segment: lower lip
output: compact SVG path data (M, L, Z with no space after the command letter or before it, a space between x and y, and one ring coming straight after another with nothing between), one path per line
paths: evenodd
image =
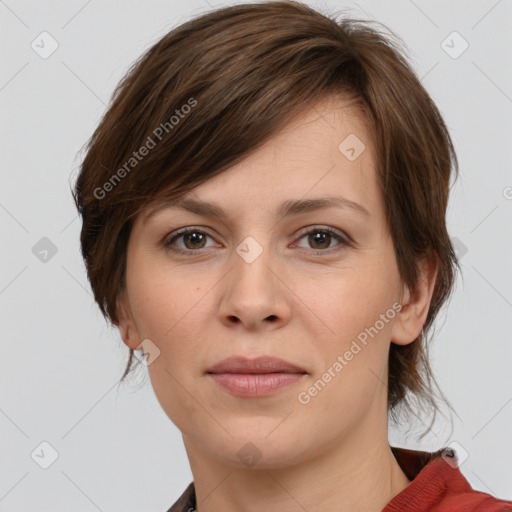
M278 390L297 382L303 378L305 374L299 373L280 373L258 374L244 374L222 373L216 374L209 374L218 384L228 391L236 395L246 397L259 397L271 395Z

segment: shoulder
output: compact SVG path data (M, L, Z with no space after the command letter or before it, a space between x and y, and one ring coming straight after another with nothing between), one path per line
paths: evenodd
M385 508L383 512L425 512L512 512L512 501L502 500L494 497L489 494L473 489L460 470L457 461L457 455L453 449L447 447L434 452L423 452L393 448L394 455L411 482L406 488L392 499Z

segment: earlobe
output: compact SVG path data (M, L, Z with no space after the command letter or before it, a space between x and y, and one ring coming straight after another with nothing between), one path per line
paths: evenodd
M135 350L139 348L141 343L140 338L138 335L138 332L132 320L123 320L119 322L118 328L122 339L125 344L130 348Z
M426 258L420 264L420 276L414 290L410 291L408 287L404 285L404 291L402 303L402 308L397 316L391 332L391 341L396 344L401 345L405 345L414 341L420 333L426 320L435 286L438 267L436 258Z
M117 301L117 310L118 322L116 323L123 341L129 348L136 349L140 346L140 342L137 329L133 320L130 309L124 297L120 297Z

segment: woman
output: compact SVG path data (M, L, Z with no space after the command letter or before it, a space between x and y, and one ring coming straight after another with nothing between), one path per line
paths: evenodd
M298 2L282 1L231 6L211 12L173 29L142 56L116 89L114 100L92 137L73 194L83 219L81 246L94 296L105 317L117 326L131 353L123 379L131 372L134 351L140 351L161 407L182 433L194 480L169 511L335 510L339 511L512 510L512 504L472 489L457 466L457 453L444 446L433 454L389 446L388 417L396 419L400 408L406 412L414 396L435 409L434 382L426 355L426 334L452 290L457 262L445 220L451 172L457 173L457 157L441 114L393 42L361 20L333 20Z

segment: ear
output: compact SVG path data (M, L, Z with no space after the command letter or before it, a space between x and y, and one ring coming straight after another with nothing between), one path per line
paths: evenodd
M408 287L404 285L404 291L402 301L402 308L396 317L391 334L391 342L400 345L405 345L414 341L419 335L427 317L436 281L438 269L437 257L433 256L426 258L420 262L420 275L415 288L411 291Z
M123 342L130 348L135 350L139 348L141 344L139 333L133 318L128 298L124 291L118 297L116 304L118 320L117 324Z

